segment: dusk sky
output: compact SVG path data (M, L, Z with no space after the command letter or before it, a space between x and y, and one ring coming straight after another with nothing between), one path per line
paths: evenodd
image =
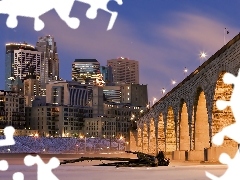
M70 15L79 18L81 22L79 28L74 30L67 26L66 23L59 18L57 13L53 10L41 16L41 18L45 23L45 28L38 32L34 30L33 18L18 17L18 25L16 29L11 29L6 26L6 20L8 16L0 13L0 42L1 46L0 51L0 89L4 89L5 46L5 43L12 42L26 42L35 46L39 36L52 35L57 43L60 62L60 76L64 79L71 80L71 65L74 59L87 58L96 58L102 66L107 64L107 60L119 57L125 57L139 61L140 69L140 84L148 84L148 89L149 101L152 101L153 97L161 98L161 89L166 88L168 92L173 86L170 80L176 80L177 84L183 80L186 75L182 72L186 66L189 74L200 65L200 52L205 50L208 59L212 55L224 45L224 28L228 29L230 33L226 35L226 43L239 33L240 25L239 21L240 13L239 9L240 5L240 0L213 0L215 1L204 0L123 0L123 5L119 6L114 2L109 2L109 9L116 10L119 14L112 30L106 31L110 17L110 14L100 10L96 19L92 20L88 19L85 14L89 6L80 2L76 1Z

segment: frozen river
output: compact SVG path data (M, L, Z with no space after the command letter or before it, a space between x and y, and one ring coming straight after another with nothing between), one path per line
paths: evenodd
M226 170L226 166L220 165L197 165L172 163L167 167L160 167L148 168L144 167L138 168L122 168L110 167L96 166L92 166L93 162L81 162L83 163L68 164L59 166L57 169L53 170L53 173L61 180L123 180L183 180L209 180L205 175L205 170L217 176L221 176ZM18 172L22 172L26 178L23 180L37 180L37 166L29 167L23 165L22 163L15 159L15 161L9 161L9 167L8 171L4 172L0 172L0 180L12 180L13 173ZM93 163L98 164L96 161Z

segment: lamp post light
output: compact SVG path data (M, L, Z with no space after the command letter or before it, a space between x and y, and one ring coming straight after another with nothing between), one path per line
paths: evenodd
M157 99L158 98L153 97L153 106L154 104Z
M86 135L85 137L81 135L80 134L80 139L83 139L84 137L84 151L86 154Z
M78 145L76 145L76 155L78 151Z
M118 141L118 151L120 151L120 143ZM119 140L122 141L123 140L123 136L120 136Z
M201 66L201 61L202 59L206 59L207 55L206 52L202 51L204 52L200 52L200 64Z
M189 71L188 70L185 66L184 71L184 75L187 75L185 74Z
M163 87L161 91L162 91L162 97L166 91L165 87L164 89Z
M87 152L86 148L87 144L86 146L87 141L86 137L88 136L88 133L86 133L85 140L85 154Z
M147 110L148 109L150 108L148 103L146 106Z

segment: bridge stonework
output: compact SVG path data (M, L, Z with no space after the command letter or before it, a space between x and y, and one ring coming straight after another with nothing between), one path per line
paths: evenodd
M157 151L164 151L170 158L178 160L218 161L219 155L223 152L227 152L232 158L237 151L237 143L230 139L226 138L223 145L218 147L214 146L211 142L213 135L220 131L224 127L235 121L230 108L221 111L216 108L216 101L220 99L229 100L232 92L232 85L224 84L222 77L227 71L237 76L240 66L240 33L230 41L193 72L186 78L163 97L149 109L149 111L144 114L137 123L138 129L137 133L138 140L131 143L136 143L138 150L145 153L156 154Z

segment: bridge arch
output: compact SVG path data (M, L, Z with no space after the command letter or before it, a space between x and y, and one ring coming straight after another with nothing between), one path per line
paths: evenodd
M176 143L176 131L174 117L174 112L172 107L171 106L168 108L167 115L166 132L166 152L170 152L175 151L177 146Z
M181 98L179 114L179 150L190 150L190 138L189 129L188 112L187 105L183 98L182 100Z
M138 136L137 143L138 149L141 153L143 149L143 133L141 132L143 132L141 127L138 127L137 132L138 130Z
M235 122L235 119L232 112L231 108L229 107L223 110L218 110L216 106L216 101L219 100L226 100L226 101L230 100L232 94L233 86L232 84L229 85L224 83L223 81L223 77L226 72L227 71L224 71L220 72L217 80L215 89L213 102L212 115L212 124L211 128L212 132L212 136L219 132L225 127ZM237 147L237 143L234 141L226 137L225 136L224 142L222 146L225 147ZM212 144L213 147L216 145Z
M148 153L148 126L146 122L144 122L143 125L143 133L142 131L143 135L143 141L142 139L143 145L143 150L142 148L143 153Z
M155 127L155 123L154 118L151 118L150 122L150 126L149 139L149 152L154 155L156 155L156 136Z
M165 137L164 122L163 115L164 114L160 113L158 119L158 138L157 143L158 141L158 151L164 151L164 152L166 151L165 144Z
M197 92L195 97L194 110L194 150L204 150L204 148L206 148L210 147L209 125L208 119L208 115L206 99L205 94L202 88L198 87L200 88L197 88Z

